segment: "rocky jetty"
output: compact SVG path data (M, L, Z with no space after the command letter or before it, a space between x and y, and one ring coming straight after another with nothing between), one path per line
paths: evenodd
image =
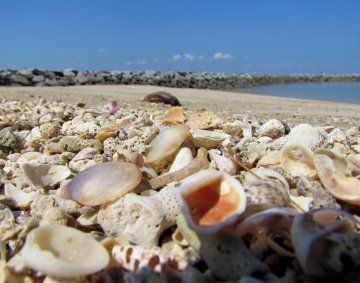
M240 88L285 83L312 82L360 82L360 74L339 75L331 74L275 74L245 73L222 73L200 72L202 73L169 71L170 72L150 71L133 71L129 72L121 71L83 71L71 69L66 69L62 71L53 71L34 69L21 69L17 70L0 70L0 85L15 86L60 86L106 84L145 85L151 85L168 87L210 89L225 89Z

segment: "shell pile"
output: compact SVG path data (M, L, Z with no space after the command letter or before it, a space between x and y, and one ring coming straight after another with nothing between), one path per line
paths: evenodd
M104 106L86 108L82 105L74 106L61 102L49 103L43 99L31 102L3 101L0 105L0 178L0 282L255 282L360 282L360 132L359 125L346 129L305 124L293 125L274 119L266 121L249 121L239 114L225 117L208 111L185 110L179 104L161 105L149 102L145 108L133 109L114 101Z

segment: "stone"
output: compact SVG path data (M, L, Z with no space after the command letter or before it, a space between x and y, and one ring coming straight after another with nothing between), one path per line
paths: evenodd
M285 132L285 128L282 122L276 119L271 119L262 125L259 129L259 133L263 136L268 136L274 139L284 136Z
M101 152L103 148L103 144L99 141L95 139L83 139L79 137L75 136L66 136L61 138L58 145L66 151L77 153L78 152L82 149L86 147L90 147L98 149L100 153Z
M28 80L25 76L22 75L14 74L10 76L10 79L12 83L15 83L25 86L31 85L30 84L29 78Z

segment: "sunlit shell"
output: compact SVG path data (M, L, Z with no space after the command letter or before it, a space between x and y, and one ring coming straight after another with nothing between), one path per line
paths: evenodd
M228 139L231 137L229 135L224 133L198 129L192 129L191 131L190 129L191 135L191 139L195 146L200 148L201 147L208 149L216 148L220 146L224 140Z
M291 144L286 146L282 149L280 159L281 165L290 175L295 176L310 176L315 174L315 170L312 152L304 146L300 144Z
M334 197L348 203L360 205L360 180L350 175L344 174L347 172L346 167L345 160L342 164L339 158L335 161L327 155L323 154L315 154L314 159L316 170L321 182L327 191L331 193Z
M194 158L192 153L190 149L188 147L184 147L180 149L175 158L169 170L169 173L171 173L185 167L185 166L189 165Z
M95 157L99 152L98 149L89 147L85 147L87 148L84 148L73 157L72 161L76 161L86 159L91 159Z
M165 114L163 118L162 123L164 125L173 125L182 124L185 120L185 115L182 107L176 106L178 107L173 107L168 110Z
M62 181L71 175L70 170L66 166L60 165L37 164L27 163L21 163L20 165L25 175L33 187L37 189L41 189L49 185L52 186Z
M43 156L43 154L39 152L26 152L22 154L21 155L18 159L17 162L29 162L37 159Z
M190 133L186 126L179 125L179 126L168 127L161 130L160 132L150 144L151 149L146 156L145 163L149 164L155 167L165 167L179 148L184 141L189 137Z
M16 187L10 183L5 183L4 190L5 196L10 197L13 203L14 208L15 207L22 208L28 208L31 202L35 200L37 198L42 195L41 191L39 190L30 192L26 192Z
M206 111L202 112L200 112L191 114L187 114L187 120L186 124L192 129L207 129L215 127L219 122L219 118L212 112Z
M99 129L97 134L94 138L98 140L101 141L107 140L105 139L112 137L116 137L120 127L118 124L113 123L102 127Z
M212 149L208 151L211 160L215 162L219 170L221 170L231 175L235 175L237 171L237 167L235 163L232 160L232 159L221 154L220 150L214 149Z
M280 164L280 151L276 150L272 150L274 151L269 151L265 153L265 155L261 157L261 159L257 162L256 167L260 167L261 166L265 167L269 167Z
M246 203L246 196L243 188L238 180L224 172L208 169L199 172L183 180L177 191L182 210L191 228L200 233L214 233L222 228L235 222L240 214L245 211Z
M136 166L142 167L144 163L144 160L143 155L138 152L133 151L126 149L121 148L117 150L117 151L113 156L113 160L120 161L128 162L138 165Z
M109 256L105 248L88 234L83 233L76 229L60 225L45 225L31 231L27 236L26 241L21 253L26 265L32 269L39 271L47 275L63 278L68 278L86 275L96 272L106 267L109 262Z
M260 168L254 168L250 170L251 171L245 173L244 178L244 184L261 180L270 180L275 182L281 185L286 191L290 191L290 187L288 183L284 177L279 173L275 170L263 167L258 167Z
M93 206L100 205L119 198L134 189L141 181L141 173L139 169L135 164L123 162L108 162L95 165L84 170L78 173L66 186L67 193L70 198L84 205Z

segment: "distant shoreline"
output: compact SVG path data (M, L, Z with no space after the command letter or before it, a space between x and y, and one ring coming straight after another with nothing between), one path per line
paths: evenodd
M69 69L58 71L42 70L31 68L30 69L6 70L0 70L0 86L62 86L85 85L146 85L181 88L212 89L226 90L229 89L244 88L277 84L320 82L360 82L360 74L273 74L251 73L231 73L193 72L183 72L171 71L167 72L151 71L134 71L130 72L122 71L88 71Z

